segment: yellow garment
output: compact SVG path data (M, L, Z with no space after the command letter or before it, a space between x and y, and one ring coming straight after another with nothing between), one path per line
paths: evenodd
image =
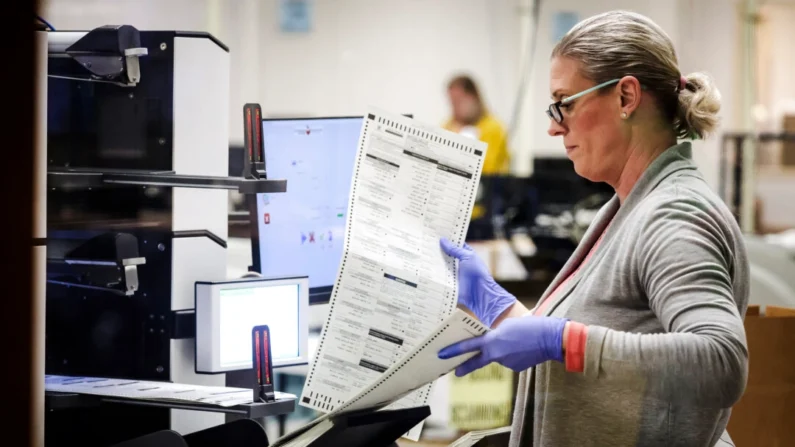
M487 143L487 149L482 170L482 175L508 174L509 170L510 155L507 144L507 133L501 123L494 117L487 112L474 126L478 133L480 141ZM474 205L471 217L475 219L482 217L486 211L479 205ZM459 132L461 128L451 119L443 127L454 132Z
M507 134L501 123L494 117L487 113L473 126L477 129L480 141L487 143L487 150L482 171L483 175L498 174L507 174L509 170L510 155L508 150L507 141ZM445 129L457 132L460 130L452 119L445 124Z

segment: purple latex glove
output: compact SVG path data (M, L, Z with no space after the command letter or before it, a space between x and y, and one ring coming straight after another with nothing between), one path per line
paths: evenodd
M499 316L516 302L516 298L497 284L490 274L487 267L466 243L462 249L443 237L440 242L442 249L446 254L459 260L459 271L458 302L472 311L483 324L490 327Z
M442 349L438 354L439 359L449 359L470 352L481 352L462 364L456 370L456 375L460 377L494 362L519 372L550 360L563 361L562 337L565 325L568 320L552 317L543 317L528 316L505 319L499 327L482 336L464 340Z

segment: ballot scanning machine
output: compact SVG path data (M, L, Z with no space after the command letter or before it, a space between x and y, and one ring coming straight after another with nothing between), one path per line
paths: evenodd
M46 211L38 214L36 224L47 232L32 243L46 251L46 318L45 372L49 376L84 376L224 387L224 374L202 375L196 372L195 282L226 280L226 255L228 191L275 194L286 191L286 181L268 179L258 158L245 177L228 177L229 49L210 34L174 31L140 31L129 25L100 27L89 31L38 33L40 57L47 69L39 74L39 98L46 98L46 162L36 176L46 179L46 188L39 188L38 203L46 203ZM293 411L295 400L266 404L249 404L226 408L172 402L88 399L84 396L46 392L46 445L108 446L164 430L196 434L225 422L224 413L256 418Z

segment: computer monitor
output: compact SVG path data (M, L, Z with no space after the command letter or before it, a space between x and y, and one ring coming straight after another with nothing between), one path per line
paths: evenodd
M269 325L271 337L271 348L274 367L307 364L309 359L308 342L308 279L304 277L287 278L261 278L214 282L195 282L196 353L196 364L195 369L197 373L212 374L249 369L253 368L251 339L252 327L260 325Z
M364 116L292 119L267 119L262 122L267 177L287 180L287 192L276 194L257 194L255 206L251 206L252 228L252 258L254 270L266 276L300 275L309 277L310 304L328 302L338 272L347 217L350 183Z

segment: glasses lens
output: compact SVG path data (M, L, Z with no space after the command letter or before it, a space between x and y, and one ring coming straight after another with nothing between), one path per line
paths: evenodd
M563 119L559 108L552 104L549 108L547 112L547 114L550 118L555 120L557 123L561 123Z

